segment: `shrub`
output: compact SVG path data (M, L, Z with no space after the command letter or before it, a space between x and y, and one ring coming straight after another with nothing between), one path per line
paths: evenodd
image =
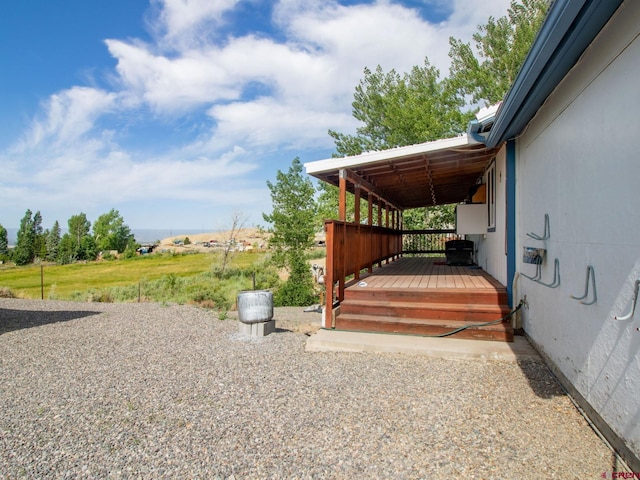
M0 286L0 298L15 298L15 296L9 287Z

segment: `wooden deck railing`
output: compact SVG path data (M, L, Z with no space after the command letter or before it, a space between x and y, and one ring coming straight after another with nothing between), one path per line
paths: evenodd
M334 220L325 221L327 255L325 272L326 298L325 322L323 326L328 328L332 327L334 293L334 285L337 284L334 298L341 302L344 298L344 290L348 280L359 281L361 271L367 269L370 273L376 264L380 265L400 256L402 252L402 231L389 228L352 223Z
M445 253L445 241L457 238L454 229L428 230L401 230L333 220L325 221L327 257L325 273L326 299L324 328L331 328L333 324L333 308L335 300L340 301L344 300L344 291L347 285L360 279L360 274L364 269L371 273L375 265L381 266L383 262L389 262L405 253L410 254L427 253Z
M445 242L458 238L455 229L431 229L429 230L404 230L402 233L402 252L406 254L434 254L438 253L445 254Z

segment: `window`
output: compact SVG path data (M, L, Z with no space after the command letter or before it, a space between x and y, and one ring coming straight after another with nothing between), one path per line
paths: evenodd
M496 216L496 163L494 158L491 163L486 172L487 194L487 232L494 232L496 228L495 222Z

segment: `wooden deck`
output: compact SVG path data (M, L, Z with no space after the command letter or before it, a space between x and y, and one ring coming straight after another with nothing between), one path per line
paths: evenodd
M439 336L460 329L453 336L460 338L513 341L513 330L509 320L489 325L478 325L498 320L509 313L506 288L481 269L461 266L447 266L443 257L404 257L362 276L359 281L345 289L345 296L335 321L335 329Z
M367 284L367 288L378 289L398 288L413 289L439 289L443 288L454 289L504 289L503 285L481 269L477 267L455 266L447 266L444 257L403 257L380 268L369 274L362 275L361 280ZM361 288L356 285L349 287L353 289Z

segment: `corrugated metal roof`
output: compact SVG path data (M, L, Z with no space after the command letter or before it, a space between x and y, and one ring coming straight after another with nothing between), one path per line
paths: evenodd
M432 205L434 195L438 204L445 204L461 202L469 195L469 190L483 173L491 159L495 156L497 149L489 148L466 135L387 150L366 153L356 156L326 159L304 164L308 174L334 185L338 185L340 169L348 169L376 187L377 191L393 204L402 209L413 208ZM433 197L430 191L433 183Z

